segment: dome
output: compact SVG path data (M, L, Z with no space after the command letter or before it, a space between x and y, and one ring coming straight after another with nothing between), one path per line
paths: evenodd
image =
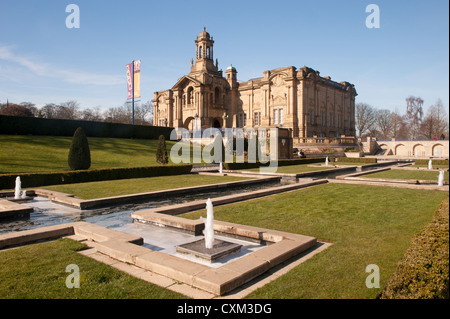
M199 39L207 39L209 40L210 39L210 35L207 31L206 33L206 28L204 28L204 31L199 34Z
M233 71L236 71L236 68L231 65L227 68L227 72L229 70Z

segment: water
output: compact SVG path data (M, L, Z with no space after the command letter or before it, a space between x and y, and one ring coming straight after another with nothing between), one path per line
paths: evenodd
M155 251L157 251L195 262L215 268L219 267L228 262L244 256L249 253L250 253L258 250L266 246L260 244L239 239L215 235L215 239L223 240L242 245L241 250L233 254L224 257L214 262L210 262L192 255L185 254L181 254L176 251L176 246L192 242L199 240L199 237L190 234L147 224L137 223L128 223L118 227L109 227L116 230L142 237L144 241L143 246Z
M128 204L91 210L80 210L71 207L53 203L48 199L44 197L35 197L33 201L25 204L26 205L34 208L34 212L31 213L29 219L6 221L0 223L0 234L48 226L79 221L84 221L109 228L116 228L132 222L131 213L142 210L183 203L196 200L211 198L258 190L267 187L271 187L280 185L279 181L257 185L244 186L231 189L221 189L206 192L163 199L141 202L133 202Z

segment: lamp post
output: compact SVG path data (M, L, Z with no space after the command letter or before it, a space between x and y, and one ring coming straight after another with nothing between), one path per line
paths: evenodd
M197 130L198 129L198 125L197 120L198 122L198 117L199 117L197 113L196 113L194 117L195 119L195 128L193 129Z

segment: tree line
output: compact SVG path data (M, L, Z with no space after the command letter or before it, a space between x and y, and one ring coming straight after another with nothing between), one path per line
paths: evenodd
M405 99L406 105L406 110L404 115L396 110L392 111L385 109L377 109L366 103L357 103L355 107L355 124L358 137L362 137L369 136L381 139L389 139L393 138L400 139L448 139L449 135L449 118L447 114L446 109L439 98L434 105L430 105L425 111L424 106L424 100L419 97L410 96Z
M104 122L128 124L132 124L132 107L130 103L125 103L121 106L113 107L103 110L98 106L94 108L81 109L80 104L74 100L57 104L49 103L39 108L34 104L30 102L14 103L0 103L0 115L21 116L54 119L61 119L80 120ZM150 101L145 103L135 103L134 114L134 123L138 125L153 125L153 106Z

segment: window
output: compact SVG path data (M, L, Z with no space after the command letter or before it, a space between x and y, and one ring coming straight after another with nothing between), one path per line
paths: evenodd
M310 124L313 125L315 124L315 117L314 110L310 110Z
M275 109L273 111L273 124L278 124L278 111L279 110Z
M326 125L326 115L325 111L322 111L321 114L321 125L324 126Z
M245 112L243 115L243 127L247 126L247 115Z
M334 127L334 123L333 114L332 112L330 112L329 116L330 114L329 125L330 127Z
M193 104L193 88L191 87L189 87L187 91L187 104Z
M261 113L259 112L255 112L254 115L254 126L260 126L261 124Z
M220 90L217 86L215 89L214 96L215 94L215 104L218 105L219 105L220 101Z
M282 125L284 120L283 117L283 109L279 109L279 124Z

